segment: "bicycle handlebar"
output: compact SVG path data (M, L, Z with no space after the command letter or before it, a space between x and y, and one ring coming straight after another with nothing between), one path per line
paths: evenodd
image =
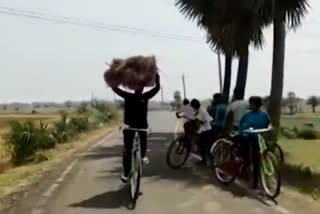
M267 127L269 128L259 129L253 129L251 128L243 131L243 132L248 133L262 133L270 131L274 128L270 127Z
M136 131L141 132L147 132L147 133L151 132L151 129L149 128L145 129L133 128L127 125L123 125L119 127L119 129L128 130Z
M183 118L189 120L195 120L191 118L188 118L190 117L183 115L179 115L183 113L181 112L176 112L176 116L178 119Z

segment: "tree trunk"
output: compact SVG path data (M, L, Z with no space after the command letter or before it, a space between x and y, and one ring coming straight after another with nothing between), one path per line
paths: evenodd
M223 90L223 94L227 102L229 102L230 89L231 85L232 68L232 57L228 55L226 55L225 58L225 72L224 79Z
M312 106L313 110L313 113L317 112L315 110L316 106L314 105Z
M277 140L277 136L280 125L281 108L281 104L283 91L284 67L285 53L285 39L286 35L285 24L285 16L282 12L281 14L278 13L274 19L274 36L273 53L272 76L271 88L270 99L270 104L268 110L272 123L276 130L275 130L274 140Z
M247 47L247 50L240 56L239 61L237 77L236 85L235 87L235 91L240 99L244 99L245 93L246 83L247 79L248 65L248 58L249 52Z
M293 106L290 106L290 115L293 115Z

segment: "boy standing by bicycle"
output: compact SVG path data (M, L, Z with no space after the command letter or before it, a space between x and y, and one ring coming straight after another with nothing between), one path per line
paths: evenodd
M245 162L245 167L249 167L249 156L250 146L252 149L253 173L253 189L257 189L258 185L259 170L260 162L260 149L258 140L258 135L252 133L250 134L243 131L253 128L251 129L261 129L268 128L271 124L271 122L268 114L261 110L262 102L262 98L258 96L254 96L249 98L250 111L245 114L241 119L239 125L239 132L240 134L236 137L235 141L240 143L240 153L244 156Z

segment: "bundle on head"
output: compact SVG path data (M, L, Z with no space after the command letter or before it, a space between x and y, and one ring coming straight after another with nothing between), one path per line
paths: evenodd
M124 85L123 86L133 90L140 86L146 87L149 86L153 86L155 81L155 76L158 70L156 63L156 60L154 56L146 56L148 57L140 56L136 56L125 59L114 59L111 64L109 69L105 72L104 77L106 83L111 87L116 87L120 85Z

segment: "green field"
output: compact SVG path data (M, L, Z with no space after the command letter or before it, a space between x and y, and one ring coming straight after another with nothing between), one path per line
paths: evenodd
M297 139L287 139L283 137L279 140L280 147L281 146L285 153L285 164L282 170L283 177L284 183L302 192L310 194L317 200L320 196L319 192L320 188L320 139L311 140ZM287 128L291 129L295 127L299 129L303 127L305 123L313 123L315 131L320 131L320 118L319 114L305 113L307 114L300 114L292 116L283 116L281 122L281 126Z

